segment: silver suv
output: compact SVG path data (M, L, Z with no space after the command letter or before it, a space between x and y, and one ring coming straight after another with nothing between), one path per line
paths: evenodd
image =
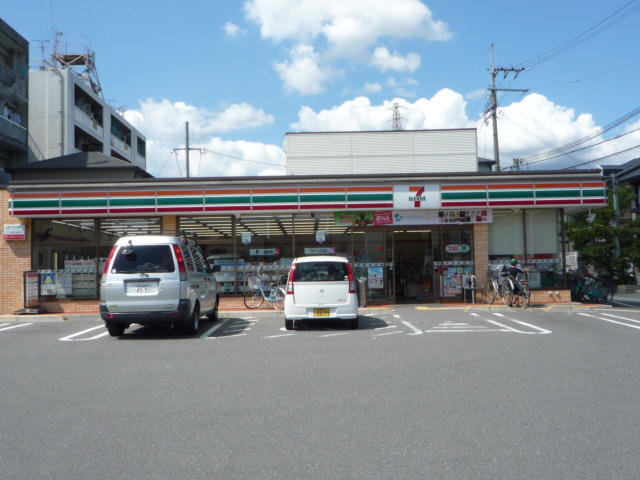
M214 272L220 269L209 265L201 249L192 241L180 237L140 235L120 238L114 246L105 264L100 287L100 314L111 336L120 336L134 322L142 325L169 324L182 327L186 334L194 334L198 331L200 317L206 315L212 322L218 319L219 296Z

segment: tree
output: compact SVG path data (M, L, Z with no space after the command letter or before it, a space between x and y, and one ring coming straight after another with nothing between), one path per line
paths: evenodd
M608 191L609 201L608 206L599 208L591 212L580 212L569 215L566 225L567 238L574 243L574 248L579 252L582 259L589 265L598 265L605 268L610 276L616 276L622 284L635 284L636 282L632 267L640 264L640 243L638 239L640 231L640 219L632 220L630 209L636 199L629 186L618 186L618 202L620 214L620 226L616 227L616 215L611 186ZM618 258L617 251L617 239L620 246L620 253ZM590 217L590 213L595 213L595 218Z

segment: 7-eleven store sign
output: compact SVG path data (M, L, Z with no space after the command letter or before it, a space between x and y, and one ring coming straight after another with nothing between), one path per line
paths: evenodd
M394 186L394 209L399 210L426 209L437 209L441 207L439 185L420 185L406 186Z

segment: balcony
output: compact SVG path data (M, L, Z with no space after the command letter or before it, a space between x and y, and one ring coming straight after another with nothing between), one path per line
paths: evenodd
M22 151L25 151L27 147L27 129L0 115L0 142L10 145L15 149Z
M2 90L3 96L12 97L22 102L27 103L27 81L12 70L4 65L0 64L0 87Z
M77 125L81 126L84 130L93 132L97 137L104 138L104 131L103 127L96 119L92 118L88 115L82 110L76 106L75 109L75 120Z

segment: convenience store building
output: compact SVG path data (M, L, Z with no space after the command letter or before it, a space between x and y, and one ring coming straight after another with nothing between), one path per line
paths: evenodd
M240 298L249 275L261 267L277 277L286 273L293 257L311 254L335 254L349 257L359 274L368 278L368 301L440 303L470 301L472 278L477 286L484 285L488 266L502 264L515 256L532 270L529 278L534 302L569 301L565 280L566 252L564 217L568 212L607 205L607 190L600 170L482 172L477 169L475 131L436 131L436 143L417 132L368 132L367 149L378 152L376 158L360 154L357 143L367 135L352 133L331 134L336 140L300 138L304 145L317 144L307 151L321 152L326 174L315 174L305 151L288 141L288 176L162 179L144 177L112 180L79 178L55 181L29 179L15 180L0 192L8 208L2 211L4 232L0 245L1 289L0 314L9 314L29 304L41 306L51 313L98 312L99 283L105 258L118 237L136 234L187 234L196 237L210 259L223 267L217 278L225 299ZM406 144L385 151L370 141L392 133ZM428 159L448 171L417 173ZM358 168L376 165L395 172L362 173ZM421 155L419 142L438 147L442 151ZM452 143L449 132L463 140ZM311 170L311 174L300 175L298 169Z

